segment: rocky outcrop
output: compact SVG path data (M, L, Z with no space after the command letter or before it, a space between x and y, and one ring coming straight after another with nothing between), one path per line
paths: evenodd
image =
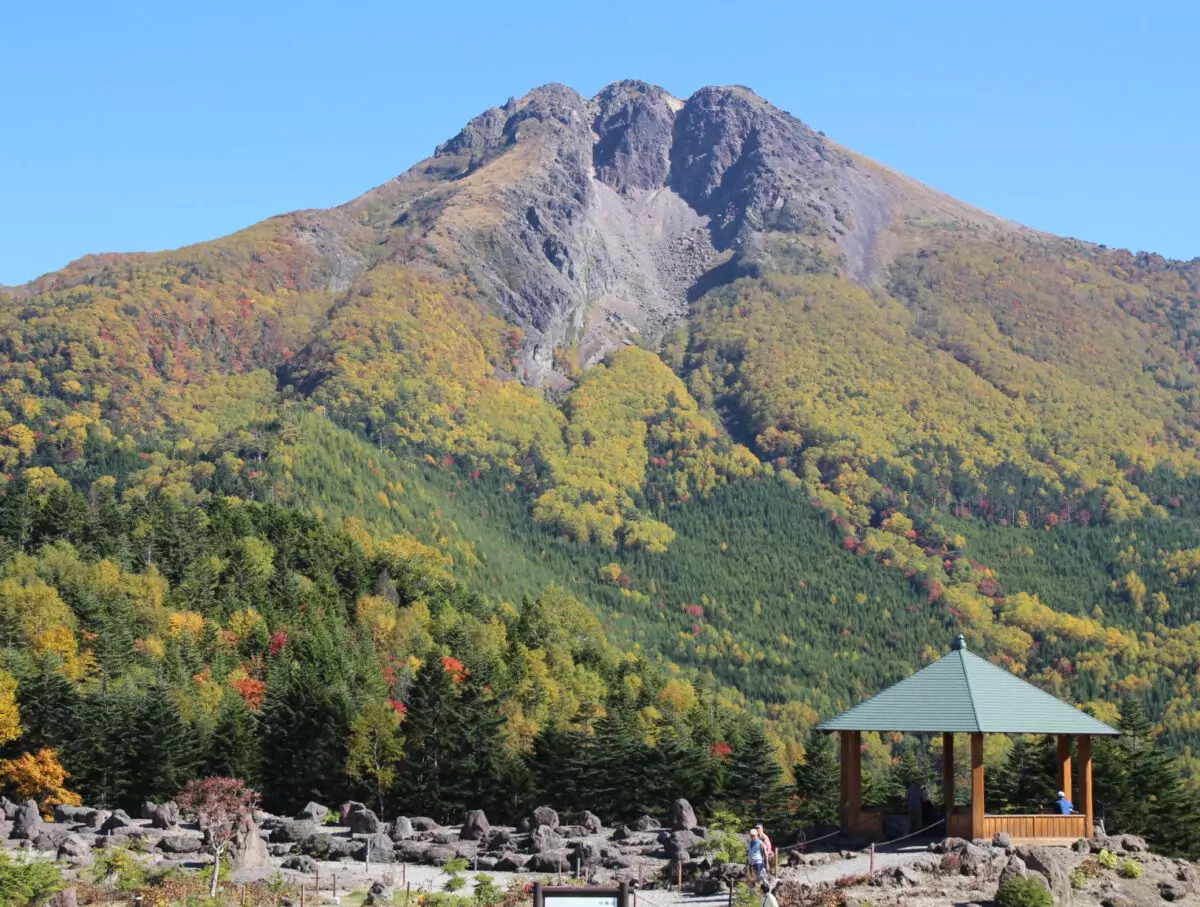
M39 809L35 801L27 800L15 810L12 821L13 826L9 836L13 839L24 840L32 839L42 829L43 823Z
M471 841L479 841L484 840L490 835L491 827L486 815L482 810L472 810L467 813L459 834L461 839Z
M267 866L270 861L266 843L252 817L247 815L240 819L229 847L229 851L231 866L234 871L257 869Z
M535 808L531 817L530 822L531 830L536 830L543 827L551 829L557 829L559 825L559 817L556 811L551 808L546 806Z
M310 821L319 825L323 823L329 809L323 805L310 801L296 814L295 819L299 821Z

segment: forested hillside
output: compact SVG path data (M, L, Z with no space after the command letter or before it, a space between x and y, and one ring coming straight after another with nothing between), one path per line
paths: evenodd
M609 808L625 816L681 793L714 807L784 797L777 786L814 745L811 726L942 653L960 629L990 658L1115 722L1119 713L1172 753L1192 785L1197 777L1196 665L1200 662L1200 477L1196 347L1200 267L1041 235L974 210L853 154L741 88L705 89L684 102L644 83L618 83L591 100L552 85L482 115L413 170L337 209L281 216L224 239L168 253L94 256L0 296L0 738L9 756L52 750L87 797L117 804L170 794L190 774L227 770L253 780L276 805L357 795L449 816L468 803L514 817L540 797L599 809L606 789L635 790L579 756L572 790L551 770L565 755L635 749L628 764L681 766ZM914 767L895 739L868 739L872 773L903 785ZM387 738L388 764L363 762L363 741Z

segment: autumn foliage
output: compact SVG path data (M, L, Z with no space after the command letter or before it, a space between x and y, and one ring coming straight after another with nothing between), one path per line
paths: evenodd
M49 817L53 812L54 807L60 805L81 805L81 797L66 789L65 784L69 775L60 763L57 755L52 749L44 748L34 753L25 753L17 758L0 762L0 780L12 793L18 801L32 799L36 801L45 816Z

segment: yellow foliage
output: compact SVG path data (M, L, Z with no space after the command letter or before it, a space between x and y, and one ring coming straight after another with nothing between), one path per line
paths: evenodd
M0 669L0 745L10 743L20 737L22 731L18 706L16 698L17 686L16 680L7 672Z
M171 613L169 620L169 633L172 638L180 638L186 634L190 635L194 640L199 640L203 634L204 620L201 614L191 611L178 611Z
M66 789L64 785L69 775L61 765L53 749L43 748L35 754L25 753L16 759L0 761L0 780L13 791L18 802L31 798L37 802L45 818L50 819L55 805L81 805L81 800L78 795Z

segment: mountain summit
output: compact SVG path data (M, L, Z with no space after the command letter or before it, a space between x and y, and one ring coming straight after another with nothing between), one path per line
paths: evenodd
M555 382L553 350L574 346L583 365L593 364L611 350L630 343L658 344L671 324L687 314L688 304L708 287L753 270L790 271L826 262L857 283L877 282L888 257L884 236L899 215L958 229L1000 229L999 222L853 155L742 87L705 87L684 102L643 81L613 83L589 101L564 85L547 85L479 115L427 160L348 206L405 263L420 262L467 277L508 317L529 331L521 374L531 383Z

